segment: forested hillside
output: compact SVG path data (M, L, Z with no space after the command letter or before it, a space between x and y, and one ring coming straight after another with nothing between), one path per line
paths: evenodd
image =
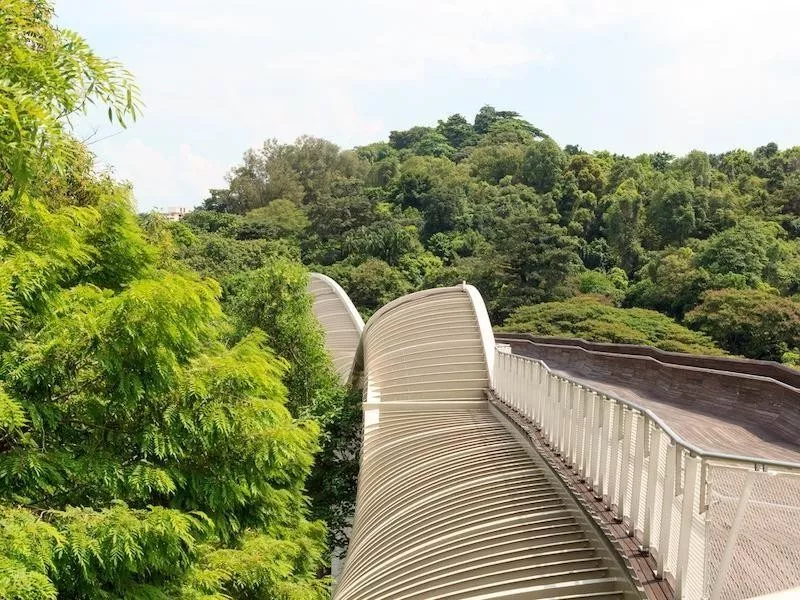
M184 222L196 235L182 250L189 261L212 274L230 270L229 263L258 265L261 253L278 248L340 282L366 316L386 302L409 291L467 280L481 289L495 325L553 335L578 335L600 341L649 343L668 349L717 353L721 350L750 357L796 362L800 333L800 305L795 297L800 288L800 147L781 150L774 144L716 154L694 151L680 158L661 152L631 157L605 152L583 152L578 145L560 146L541 129L512 112L485 106L471 121L456 113L434 125L392 132L388 140L345 151L322 139L304 136L291 145L268 141L260 149L246 152L242 163L230 172L226 189L212 190L201 208ZM625 311L633 307L660 312L665 319L656 314ZM542 303L557 303L551 307L525 308ZM580 302L562 302L581 295Z

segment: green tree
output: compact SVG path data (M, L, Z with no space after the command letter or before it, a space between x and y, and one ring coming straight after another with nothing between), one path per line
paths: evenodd
M686 315L686 322L707 334L728 351L752 358L780 361L785 353L796 348L800 339L800 303L762 290L747 290L723 289L709 291L704 294L701 304Z
M141 107L137 88L130 75L119 63L98 57L80 36L67 29L52 26L53 5L45 0L6 0L0 10L0 126L0 186L22 191L35 175L46 177L52 169L62 173L81 149L71 136L68 119L77 113L84 113L89 105L97 103L107 106L109 120L124 126L128 121L137 117Z
M121 204L105 195L90 206L46 208L41 201L5 192L0 203L4 222L0 273L3 319L0 377L3 382L4 413L14 417L3 425L4 446L0 450L0 516L14 533L0 540L0 559L13 573L12 582L33 580L51 595L96 598L101 590L119 595L149 592L154 597L180 597L201 591L272 596L285 582L316 596L325 589L315 576L324 546L322 525L306 521L303 488L318 443L315 423L295 421L285 407L284 362L274 358L262 333L254 331L232 346L226 344L215 282L159 269L129 208L121 218ZM40 544L23 525L28 514L45 524L53 551L39 556L40 564L18 555L20 543ZM209 579L200 576L212 564L237 557L239 563ZM244 572L253 559L269 565L257 573ZM287 572L279 565L286 560L295 565ZM107 184L110 195L125 193ZM273 453L274 447L282 448L279 461ZM13 587L4 597L18 598ZM102 209L110 201L115 209Z
M587 154L579 154L571 157L567 164L567 171L574 175L579 189L585 192L592 192L597 199L602 196L605 190L607 177L603 164L597 158Z
M391 131L389 135L389 143L394 149L399 150L410 148L432 132L432 128L428 127L415 127L404 131Z
M283 199L275 199L265 206L249 211L238 223L235 230L237 239L280 238L278 237L295 237L302 233L309 225L309 220L305 212L291 201Z
M493 184L497 184L506 177L510 177L515 180L519 179L525 157L525 145L507 143L505 144L480 146L471 153L467 161L475 178Z
M578 338L590 341L649 345L668 351L716 355L724 354L709 338L702 334L688 329L657 312L638 308L626 309L610 306L596 296L586 295L559 302L553 302L521 307L515 311L503 325L502 330L546 336Z
M231 342L230 327L219 303L220 285L180 267L147 239L132 210L129 189L96 175L84 149L66 134L64 107L80 107L84 93L105 94L112 108L135 105L125 79L108 78L108 64L93 56L82 41L51 26L51 5L33 0L7 2L1 10L0 50L29 67L14 73L13 94L43 103L36 134L42 150L34 156L21 151L0 187L0 574L0 597L14 600L49 598L324 598L328 582L318 577L324 550L324 524L309 520L304 486L319 444L319 428L313 421L295 419L286 408L285 362L274 355L263 332L254 328ZM0 110L0 132L12 131L20 114ZM152 236L169 231L145 219ZM56 128L47 122L51 108L59 121ZM47 87L69 83L53 97ZM62 144L73 144L74 152L60 153Z
M354 303L364 315L368 316L387 303L411 291L411 286L400 270L393 267L380 259L371 258L353 267L349 267L341 263L326 269L327 273L343 286Z
M787 255L794 249L782 242L781 238L785 237L785 232L777 223L743 219L739 224L710 238L697 258L697 264L707 269L710 273L721 275L733 274L742 276L748 286L757 287L765 278L768 266L772 271L782 254Z
M508 266L508 274L512 277L513 285L504 290L507 311L523 304L553 299L566 294L567 279L581 270L582 264L578 253L579 241L558 224L554 207L546 208L530 206L522 209L500 224L494 238L496 246L505 256Z
M450 145L458 149L477 144L478 136L473 127L461 114L453 114L445 121L439 120L436 130L445 137Z
M411 146L411 150L416 154L421 156L452 157L456 150L449 142L446 137L437 131L434 130L427 133L423 136Z
M550 192L560 180L566 164L566 157L556 143L550 137L532 144L526 152L523 162L521 176L523 182L534 187L540 193Z
M643 201L635 183L632 179L628 179L619 186L614 194L608 201L608 207L603 217L605 232L610 246L615 250L618 262L627 272L632 274L637 268L642 252L640 240L644 219Z
M699 302L700 295L712 285L710 274L705 270L696 266L696 254L691 248L684 247L677 249L671 248L654 255L639 273L639 280L629 288L625 305L635 305L660 311L679 319Z
M698 222L698 216L696 211L694 186L690 183L668 180L665 184L655 191L648 207L648 221L664 244L681 244L696 233Z

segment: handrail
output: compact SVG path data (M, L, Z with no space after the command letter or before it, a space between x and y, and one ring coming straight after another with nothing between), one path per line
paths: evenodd
M744 575L751 593L774 591L777 582L800 584L800 569L791 559L797 539L785 531L785 525L763 517L764 506L776 504L800 518L800 464L705 450L679 436L662 418L641 405L553 371L544 360L510 353L508 344L496 348L494 396L535 426L541 436L567 468L575 471L593 493L626 529L628 536L641 535L641 548L654 551L657 577L674 576L676 598L691 600L747 597L726 592L732 585L739 590ZM743 561L752 560L752 552L739 542L740 534L761 540L762 555L768 558L758 569L742 570Z
M515 358L539 363L552 375L569 381L574 384L592 391L598 394L609 398L647 416L667 434L673 442L687 450L693 455L700 458L711 459L728 462L743 462L761 466L770 466L793 470L800 470L800 462L774 460L757 457L705 450L694 444L687 441L678 434L660 417L649 409L642 406L633 401L628 400L607 391L602 391L584 383L575 380L567 376L557 374L541 359L515 354Z
M551 336L540 336L529 333L520 333L508 331L497 331L495 336L498 342L504 342L509 340L524 341L545 346L566 346L577 347L589 352L621 354L645 358L651 358L665 364L727 372L738 375L748 375L761 378L768 378L792 388L800 389L800 371L782 364L767 360L749 359L732 356L720 356L693 354L663 350L652 346L606 342L596 342L578 338Z

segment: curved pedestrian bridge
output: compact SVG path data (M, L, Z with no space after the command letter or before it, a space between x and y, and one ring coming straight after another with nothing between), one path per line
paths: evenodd
M335 600L488 599L722 598L736 600L800 586L800 540L790 524L800 520L800 470L791 463L709 452L681 438L653 411L549 368L543 360L515 355L496 345L480 294L469 285L423 291L400 298L379 310L361 331L343 292L332 293L330 283L316 277L311 289L316 302L325 301L324 327L336 323L330 349L343 377L364 390L364 433L356 510L348 554L334 591Z

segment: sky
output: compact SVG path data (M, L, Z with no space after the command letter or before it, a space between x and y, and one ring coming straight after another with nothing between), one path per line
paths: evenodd
M55 0L58 25L79 32L101 56L120 60L135 76L145 104L144 115L125 131L110 125L101 113L88 115L79 126L80 135L94 134L90 147L101 165L111 167L118 178L132 182L139 209L198 206L211 188L224 186L226 173L239 162L244 151L272 137L287 143L304 134L326 138L345 148L385 139L390 131L431 124L456 112L471 120L483 104L517 112L562 144L577 144L589 151L603 149L629 155L664 150L680 155L697 148L712 152L757 147L773 140L781 147L800 145L800 45L796 40L800 1L787 0L392 0Z

